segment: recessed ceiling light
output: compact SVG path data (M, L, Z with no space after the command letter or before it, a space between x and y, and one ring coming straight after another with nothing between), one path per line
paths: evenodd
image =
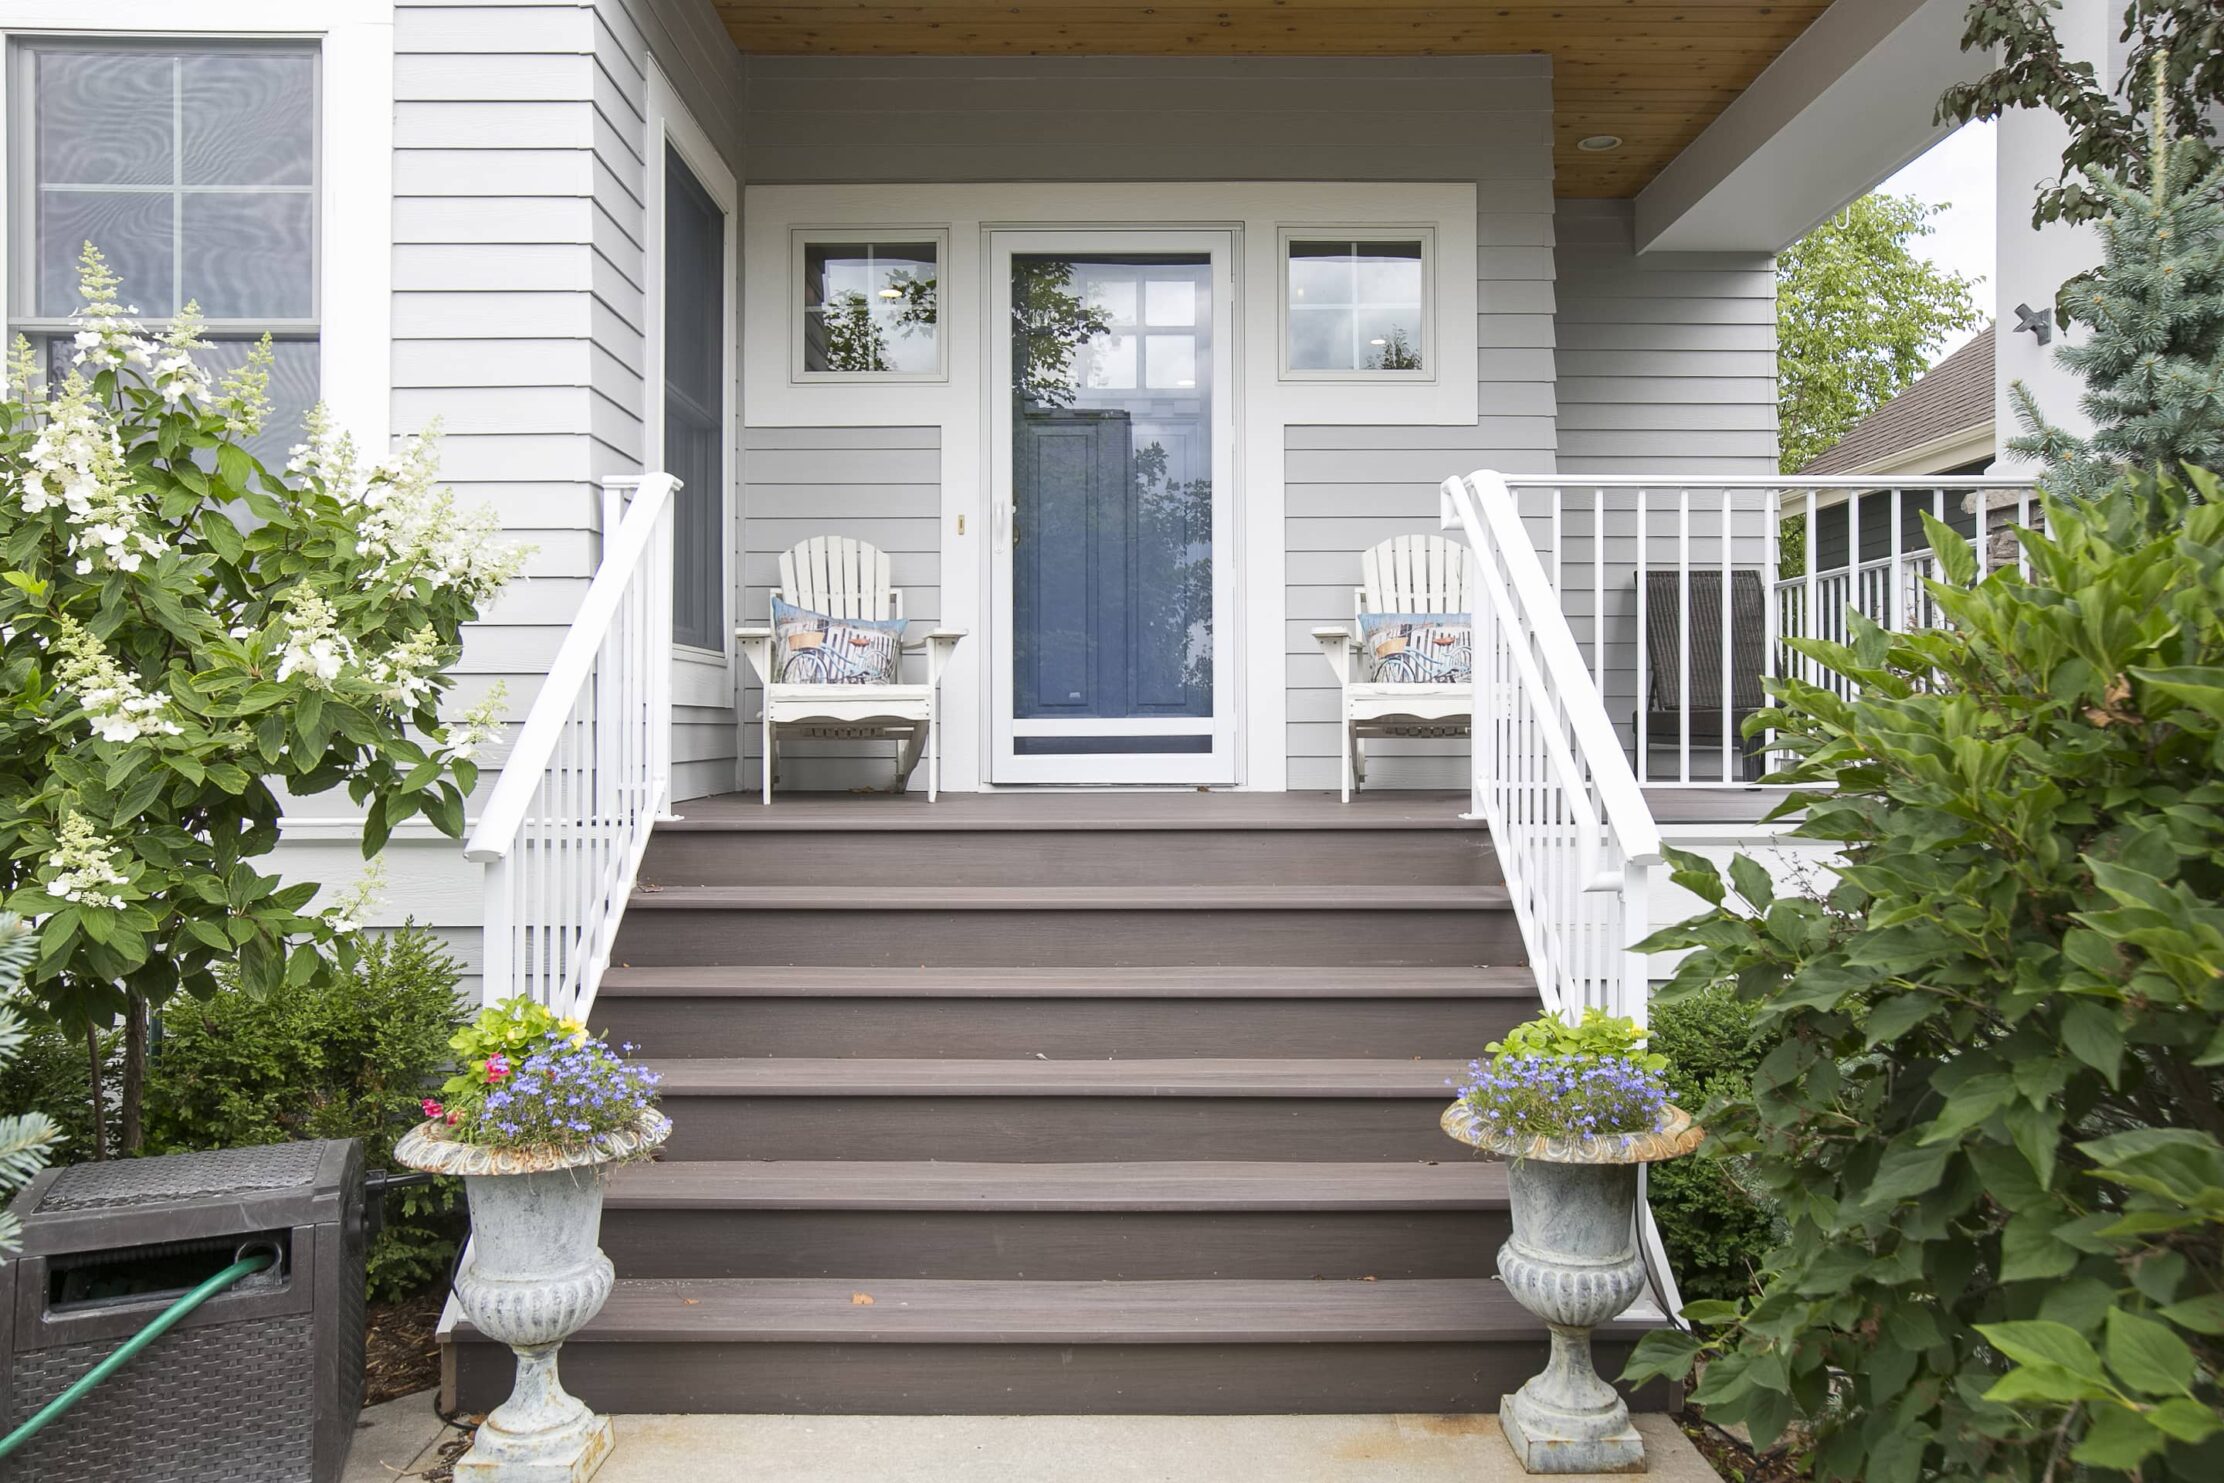
M1388 340L1381 338L1376 338L1369 341L1371 346L1376 347L1381 347L1386 346Z
M1586 152L1608 152L1619 148L1623 142L1622 137L1608 134L1601 134L1586 137L1577 141L1576 148Z
M891 300L901 298L902 294L900 289L892 287L885 287L879 291L879 297Z

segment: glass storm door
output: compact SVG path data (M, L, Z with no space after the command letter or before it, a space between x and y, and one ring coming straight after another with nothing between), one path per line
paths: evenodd
M995 640L991 777L994 782L1223 784L1235 782L1232 562L1227 559L1233 462L1232 235L1225 232L1003 232L993 237L991 313Z

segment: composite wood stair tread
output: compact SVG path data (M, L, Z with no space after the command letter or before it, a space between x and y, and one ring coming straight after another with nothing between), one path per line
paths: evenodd
M773 998L1156 998L1357 999L1464 998L1535 1001L1535 972L1527 967L1358 967L1018 968L976 967L902 968L823 966L673 966L611 967L603 979L598 999L689 997Z
M1451 1082L1466 1070L1462 1060L1230 1059L1040 1060L809 1058L654 1059L647 1063L663 1078L660 1093L667 1097L714 1096L1181 1097L1452 1098Z
M739 912L818 911L881 915L899 911L1181 912L1186 911L1428 911L1505 909L1511 894L1500 885L1336 885L1200 886L870 886L850 890L826 886L648 886L634 892L628 906L631 911L718 910Z
M849 1278L624 1279L618 1282L600 1314L567 1342L923 1344L1268 1344L1534 1341L1539 1325L1494 1281L1476 1278L1306 1281L1231 1279L1112 1281L875 1279ZM1644 1298L1622 1318L1598 1330L1602 1336L1628 1338L1657 1325L1657 1312Z
M1506 1173L1503 1164L1460 1158L1456 1151L1442 1163L1288 1163L1221 1161L1032 1164L923 1161L716 1161L650 1163L617 1169L605 1200L612 1209L719 1210L868 1210L1020 1212L1080 1211L1085 1212L1495 1210L1507 1203Z
M804 794L782 796L766 807L756 794L733 794L689 800L676 806L682 817L657 824L659 831L763 833L877 832L1008 832L1362 830L1409 829L1470 831L1488 835L1484 823L1459 817L1471 804L1466 793L1391 790L1360 794L1340 805L1333 794L1169 790L1136 792L947 794L930 804L922 794L884 795Z

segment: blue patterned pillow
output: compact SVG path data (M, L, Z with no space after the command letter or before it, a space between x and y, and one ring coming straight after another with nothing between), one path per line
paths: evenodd
M1461 684L1472 680L1472 623L1468 613L1437 614L1364 614L1360 616L1361 642L1369 678L1376 683Z
M772 607L774 636L773 673L776 682L791 684L866 685L896 683L900 678L901 641L906 622L836 618L796 606L774 597Z

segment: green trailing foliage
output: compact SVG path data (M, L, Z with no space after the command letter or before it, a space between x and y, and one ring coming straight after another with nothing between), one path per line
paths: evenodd
M44 1170L60 1133L55 1123L42 1112L28 1111L0 1117L0 1202ZM0 995L12 994L37 953L37 933L15 918L0 918ZM0 1001L0 1067L15 1060L28 1035L22 1019L13 1006ZM15 1251L20 1243L20 1221L13 1211L0 1208L0 1255Z
M1710 1140L1691 1156L1648 1166L1648 1197L1681 1291L1686 1300L1743 1298L1753 1293L1765 1254L1778 1238L1780 1226L1773 1203L1755 1187L1747 1159L1720 1154L1718 1141ZM1755 1030L1756 1007L1725 988L1712 986L1652 1007L1649 1047L1664 1057L1673 1102L1706 1120L1709 1104L1750 1098L1752 1078L1769 1045Z
M1937 521L1927 523L1945 580L1928 584L1946 625L1900 636L1853 616L1847 645L1798 640L1800 651L1858 689L1852 697L1794 678L1774 684L1774 708L1751 720L1791 750L1799 836L1842 844L1839 878L1826 899L1774 895L1767 872L1743 858L1728 873L1679 851L1674 873L1715 908L1648 941L1645 950L1690 949L1664 1000L1721 990L1748 1005L1767 1048L1744 1095L1710 1108L1711 1130L1783 1212L1786 1238L1767 1255L1757 1297L1690 1305L1705 1334L1659 1333L1642 1342L1629 1374L1682 1376L1706 1361L1694 1398L1718 1423L1744 1422L1763 1447L1800 1422L1818 1479L2217 1479L2224 1474L2224 757L2224 517L2214 476L2193 472L2189 485L2135 478L2101 502L2046 501L2045 534L2021 532L2031 576L2005 563L1979 583L1970 546Z
M147 1086L147 1149L161 1153L316 1138L360 1138L369 1168L390 1168L395 1139L420 1119L420 1102L453 1065L449 1040L465 1018L456 963L435 936L414 926L365 938L350 969L329 979L278 995L260 995L229 985L206 1000L179 999L163 1014ZM464 1223L454 1180L388 1193L385 1225L369 1255L368 1282L373 1299L405 1297L445 1275Z

